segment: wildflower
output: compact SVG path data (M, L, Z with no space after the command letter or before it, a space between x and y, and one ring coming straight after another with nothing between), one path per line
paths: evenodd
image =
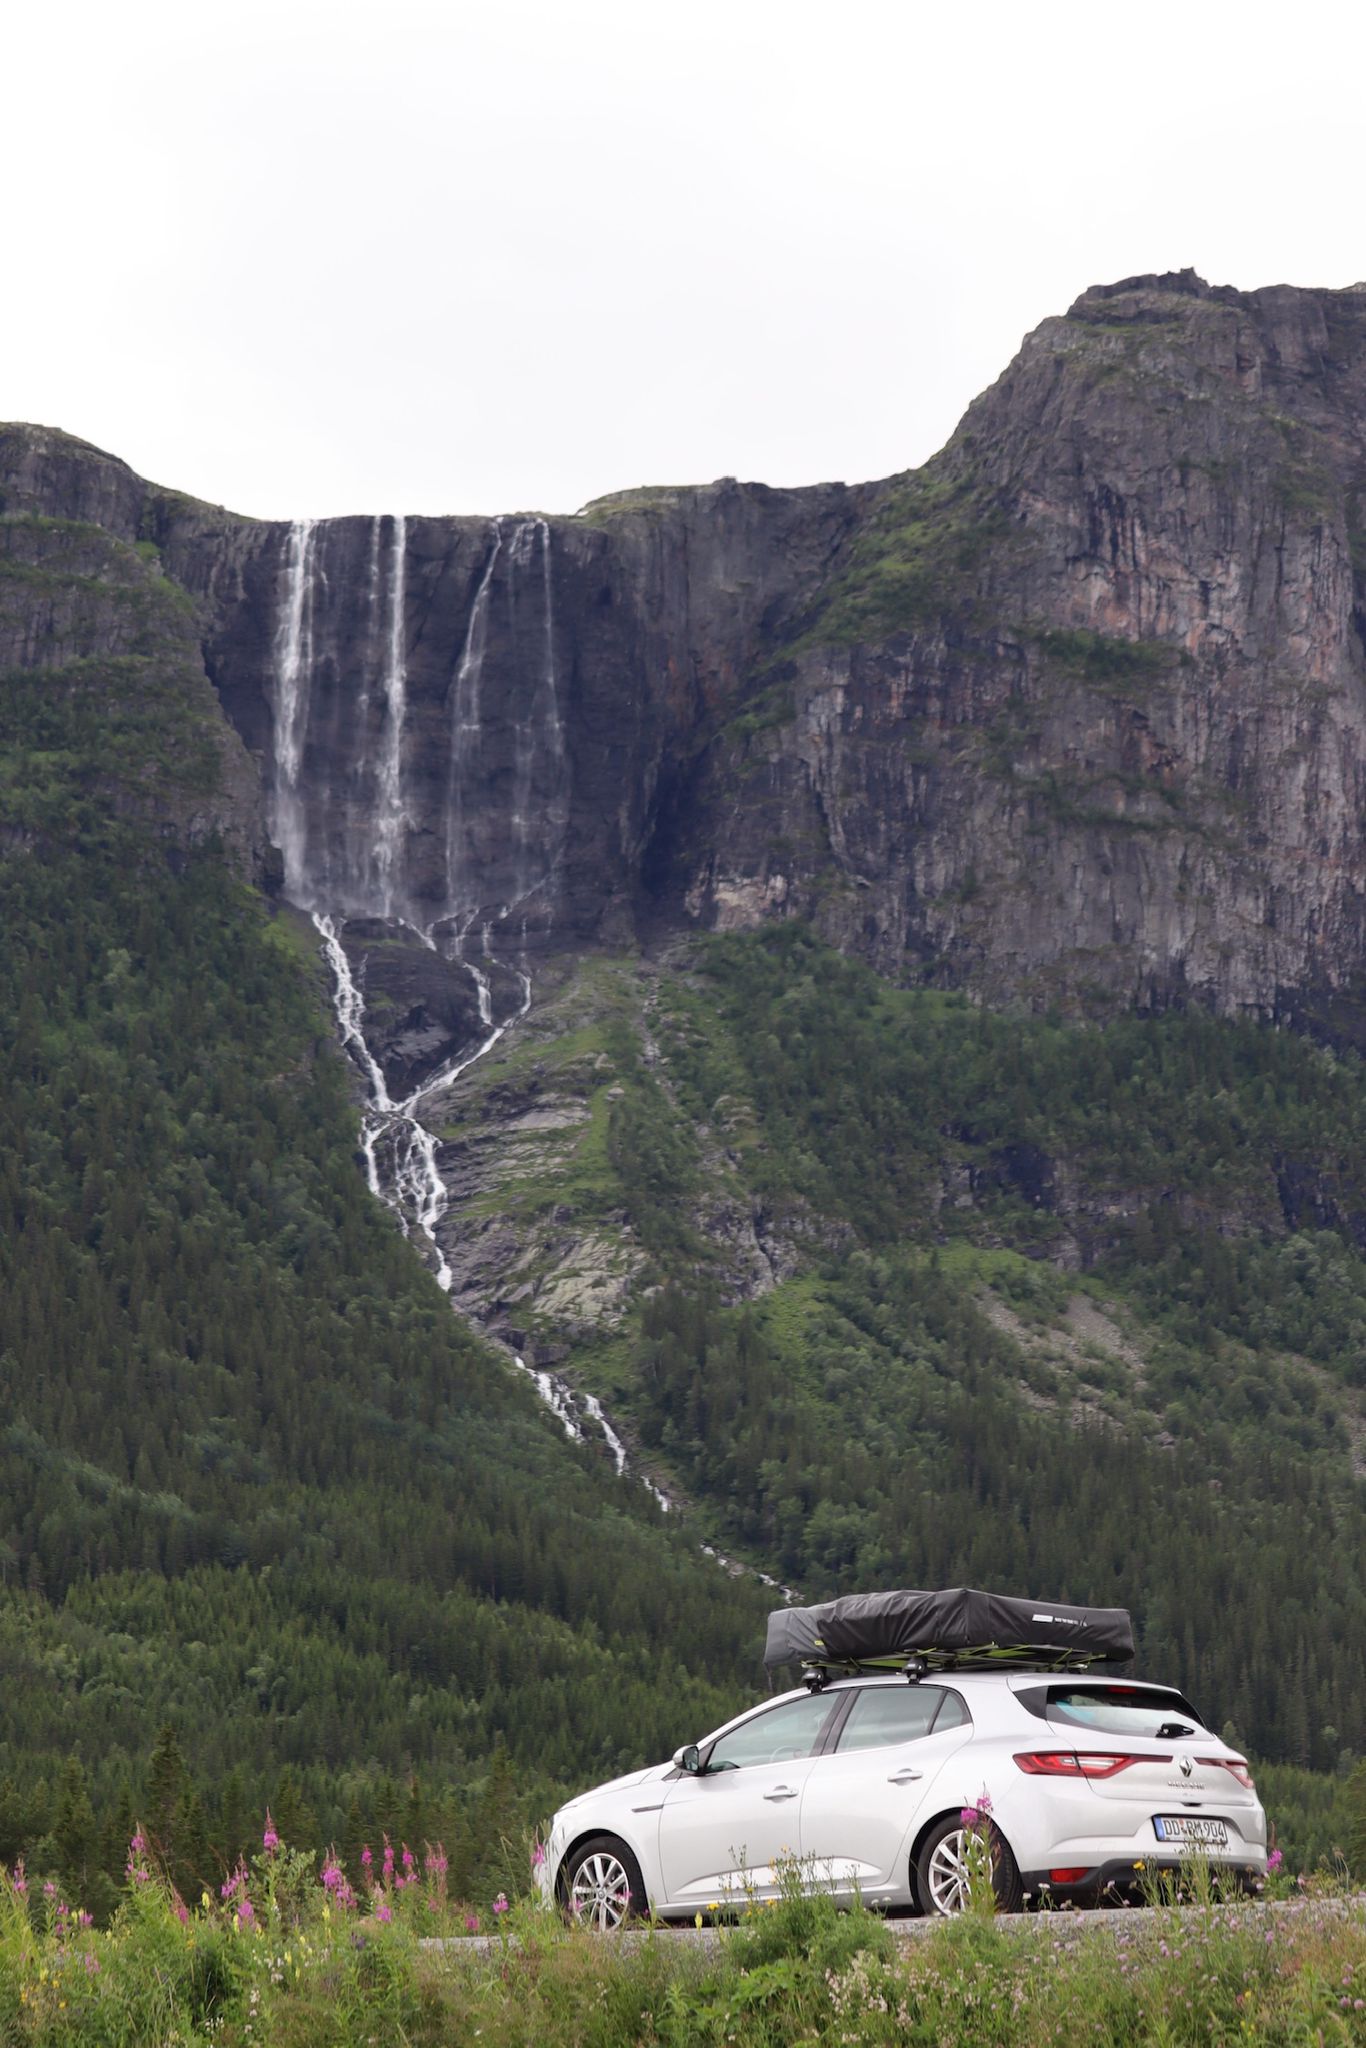
M77 1924L83 1929L88 1928L93 1925L93 1914L82 1908L77 1915Z
M960 1815L960 1824L966 1828L973 1828L978 1825L982 1817L980 1810L976 1805L969 1805L962 1808Z
M504 1893L500 1892L493 1902L493 1913L500 1916L510 1910L509 1903Z
M373 1854L368 1844L363 1847L361 1855L361 1862L362 1868L368 1879L373 1865Z
M540 1869L546 1861L546 1851L544 1845L537 1839L533 1844L531 1855L531 1866L533 1871Z
M56 1885L52 1880L44 1881L43 1890L44 1897L50 1899L54 1898L56 1894Z
M20 1898L26 1895L28 1887L25 1875L23 1858L19 1858L16 1863L11 1883L14 1891Z
M88 1977L98 1973L100 1969L99 1959L91 1951L86 1951L84 1957L84 1964Z
M329 1893L335 1893L343 1883L343 1874L334 1856L325 1862L321 1875L321 1882Z
M478 1914L470 1912L465 1915L464 1924L468 1933L477 1933L479 1926Z
M263 1851L268 1854L273 1854L280 1846L280 1839L273 1823L269 1808L267 1808L265 1824L262 1840Z
M236 1911L237 1924L242 1928L249 1928L253 1923L255 1918L252 1903L249 1897L244 1894L238 1901Z
M1283 1861L1283 1853L1277 1848L1271 1851L1267 1859L1267 1874L1273 1874L1281 1868Z
M402 1862L405 1872L411 1873L415 1869L416 1859L413 1853L405 1842L402 1849Z
M386 1883L392 1879L394 1872L394 1850L386 1834L384 1838L383 1878Z
M382 1922L388 1923L392 1918L392 1909L387 1899L381 1898L375 1908L376 1918Z

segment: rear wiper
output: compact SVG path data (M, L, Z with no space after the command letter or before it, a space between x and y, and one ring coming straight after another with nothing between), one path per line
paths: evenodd
M1156 1739L1176 1739L1187 1736L1195 1732L1191 1726L1175 1721L1169 1721L1161 1724L1156 1731Z

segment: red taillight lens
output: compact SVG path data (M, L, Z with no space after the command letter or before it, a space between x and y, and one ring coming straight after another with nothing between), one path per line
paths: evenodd
M1139 1755L1115 1752L1017 1752L1014 1759L1020 1769L1030 1775L1080 1777L1088 1780L1110 1778L1134 1764L1162 1764L1171 1762L1171 1755Z
M1091 1875L1089 1866L1052 1869L1048 1872L1049 1882L1056 1884L1076 1884Z
M1245 1760L1238 1758L1222 1758L1201 1756L1197 1760L1202 1766L1221 1767L1229 1771L1245 1789L1256 1790L1253 1775Z

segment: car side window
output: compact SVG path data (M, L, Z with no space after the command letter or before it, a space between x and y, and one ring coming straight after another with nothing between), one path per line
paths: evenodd
M720 1738L712 1747L707 1764L708 1772L803 1758L811 1754L828 1719L840 1704L839 1695L811 1692L800 1699L788 1701L759 1714Z
M915 1740L935 1730L967 1724L969 1717L959 1694L935 1686L902 1684L892 1687L864 1687L856 1696L835 1748L839 1754Z

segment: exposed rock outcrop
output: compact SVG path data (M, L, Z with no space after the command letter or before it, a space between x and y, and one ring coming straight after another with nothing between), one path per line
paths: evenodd
M882 485L780 492L736 483L628 494L567 518L334 520L308 532L240 519L144 484L113 459L40 429L0 434L0 492L10 526L41 514L146 545L194 601L201 657L237 735L257 758L279 838L284 683L292 704L291 856L317 898L347 917L384 913L507 956L628 940L687 923L738 929L799 914L897 979L953 979L1002 997L1083 1009L1186 1001L1281 1017L1339 1036L1362 1036L1366 858L1366 291L1215 290L1188 272L1096 288L1037 330L933 463ZM394 1056L411 1071L461 1019L430 1020L390 993L420 1041ZM34 660L31 615L7 658Z

